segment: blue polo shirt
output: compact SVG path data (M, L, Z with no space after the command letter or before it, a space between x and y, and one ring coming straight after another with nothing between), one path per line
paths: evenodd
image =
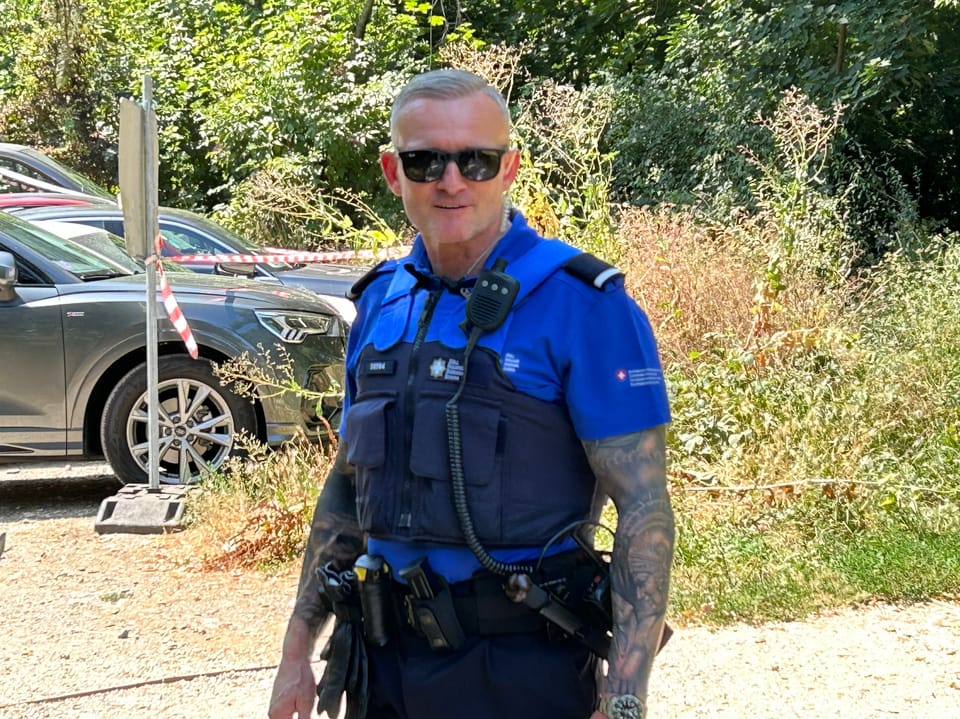
M503 373L518 391L549 402L565 405L579 438L593 440L644 430L670 421L667 396L655 340L647 316L625 292L621 276L607 282L600 290L559 268L516 302L511 319L495 341ZM413 342L428 290L409 279L417 275L421 285L440 287L440 280L433 276L422 238L418 236L408 257L389 263L357 300L357 317L348 339L344 417L348 412L356 386L354 380L360 350L371 342L383 342L376 325L380 304L398 285L414 294L405 326L391 331L402 341ZM427 555L434 570L452 582L467 578L481 566L467 547L369 538L367 552L381 554L395 571L420 557ZM466 346L466 334L449 331L465 318L466 298L477 277L464 278L458 286L441 292L424 341L437 341L456 348ZM506 273L511 275L511 266L524 267L523 256L545 242L516 211L509 229L489 255L484 266L489 268L498 257L507 260ZM513 562L536 559L543 547L489 550L499 561ZM532 279L517 275L522 290L533 285ZM339 431L349 443L344 420ZM569 548L570 542L558 543L555 549Z

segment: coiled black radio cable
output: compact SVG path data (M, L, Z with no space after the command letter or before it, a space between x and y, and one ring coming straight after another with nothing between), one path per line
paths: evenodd
M445 405L445 415L448 439L448 450L453 502L459 525L468 547L483 567L493 573L504 575L533 573L533 565L501 562L489 554L478 538L469 507L464 473L460 417L458 403L466 384L470 357L482 335L499 327L507 317L519 290L519 281L504 273L506 261L499 257L491 269L481 273L467 303L466 314L466 325L469 329L468 341L464 350L463 370L457 391Z

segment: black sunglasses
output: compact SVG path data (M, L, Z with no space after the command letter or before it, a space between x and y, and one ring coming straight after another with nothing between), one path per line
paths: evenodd
M411 181L420 183L435 182L442 177L449 162L455 162L463 178L472 181L486 181L495 177L500 172L501 158L508 150L494 149L471 148L449 153L430 149L398 152L405 176Z

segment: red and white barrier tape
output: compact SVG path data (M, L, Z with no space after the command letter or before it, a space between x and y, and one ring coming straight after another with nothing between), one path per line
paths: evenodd
M275 263L279 262L298 263L325 263L361 259L373 259L385 256L403 256L409 252L409 248L399 248L378 252L367 250L340 252L302 252L271 249L275 254L178 255L162 258L168 261L184 263L192 262L209 263ZM184 343L192 359L198 359L198 345L165 277L162 263L158 258L156 265L163 304L168 316ZM158 234L155 240L155 252L159 258L163 241L162 236Z
M156 265L162 300L168 317L183 341L190 356L197 360L199 355L198 346L187 321L180 308L166 279L162 264L158 258ZM158 233L155 243L155 250L159 258L162 238Z
M309 252L278 250L271 248L273 254L219 254L215 255L203 254L168 256L163 259L177 263L274 263L285 262L293 264L306 263L326 263L379 258L395 256L403 256L409 252L409 248L400 248L377 252L370 250L347 251L337 252Z

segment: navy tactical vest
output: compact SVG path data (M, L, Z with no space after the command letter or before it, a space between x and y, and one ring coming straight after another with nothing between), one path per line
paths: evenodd
M355 371L356 389L346 419L348 461L356 468L358 513L361 529L375 537L461 544L464 540L453 505L445 405L457 390L464 371L464 332L455 327L441 329L439 342L401 342L414 292L446 293L444 288L419 289L399 266L375 320L378 324L371 339L360 351ZM482 341L470 356L465 386L459 400L463 465L468 504L478 539L487 547L543 545L569 523L591 518L596 482L565 406L518 392L501 369L499 351L510 325L509 320ZM519 280L521 288L513 312L523 312L522 300L579 251L557 242L545 241L505 270ZM429 308L421 318L421 325L430 323Z

